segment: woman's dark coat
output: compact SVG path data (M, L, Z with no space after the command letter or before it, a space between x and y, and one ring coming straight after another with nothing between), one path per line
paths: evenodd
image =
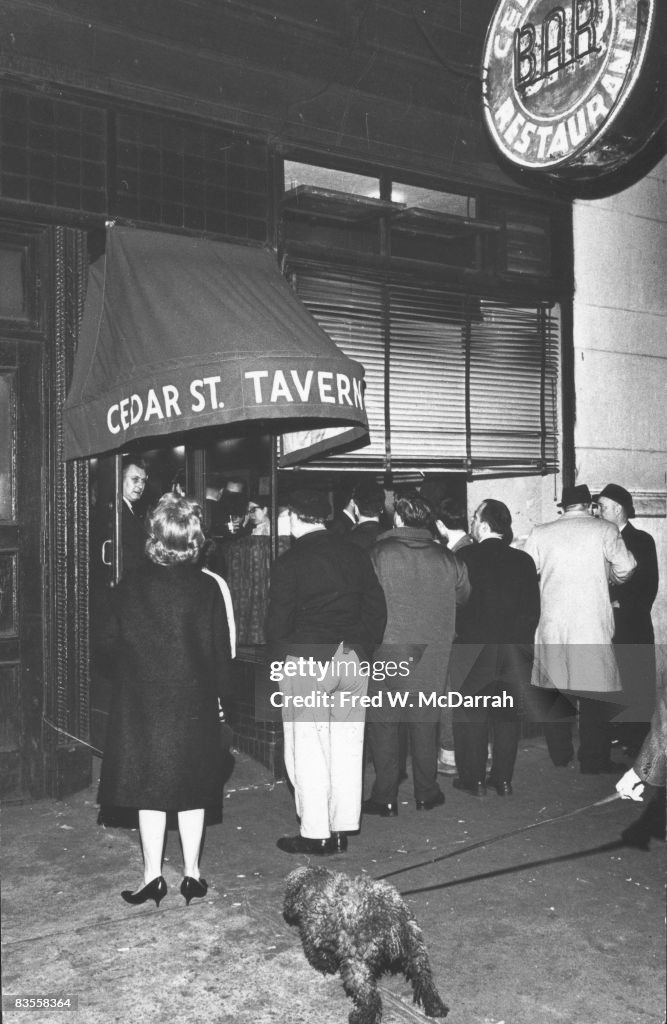
M98 800L104 806L177 811L205 807L219 807L222 799L222 771L217 700L228 691L230 674L230 644L224 601L216 581L191 564L162 567L148 561L123 579L112 594L110 615L102 642L113 664L115 681Z

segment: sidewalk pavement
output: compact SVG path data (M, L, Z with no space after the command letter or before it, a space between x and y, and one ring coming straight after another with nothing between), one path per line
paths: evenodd
M169 832L164 872L170 891L159 907L124 905L118 893L141 883L141 861L137 831L98 826L94 786L61 802L48 800L2 810L2 913L4 1020L88 1024L171 1022L205 1024L344 1024L352 1007L338 978L319 974L305 962L297 933L281 917L285 875L306 858L286 856L275 848L277 837L297 831L289 786L273 782L265 769L244 754L235 753L235 769L225 791L223 823L208 830L201 868L210 885L207 899L186 906L179 892L181 864L177 833ZM401 788L398 818L367 818L345 854L317 861L333 869L375 875L435 860L394 878L423 929L440 993L451 1008L448 1022L459 1024L663 1024L665 1004L664 843L652 838L647 850L621 844L620 833L640 816L642 807L619 800L489 843L495 837L590 805L614 792L615 776L583 776L574 768L554 768L540 738L522 741L512 797L475 799L452 788L450 779L440 777L447 804L430 812L416 811L409 779ZM412 1005L409 985L400 977L382 979L385 1024L427 1019ZM78 1012L7 1009L9 996L77 997ZM467 845L487 843L466 853Z

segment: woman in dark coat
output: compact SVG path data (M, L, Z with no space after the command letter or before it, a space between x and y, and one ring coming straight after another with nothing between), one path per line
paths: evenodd
M100 805L137 809L144 862L144 886L134 892L125 891L120 895L133 905L153 898L157 906L167 891L161 866L168 810L177 812L184 863L184 878L180 890L186 901L206 895L207 883L200 877L199 860L206 808L222 805L222 771L217 700L225 695L231 659L227 617L219 586L197 566L204 540L200 508L192 501L174 494L164 494L149 517L146 562L123 579L113 593L111 613L103 641L115 663L115 687L103 760L99 796Z

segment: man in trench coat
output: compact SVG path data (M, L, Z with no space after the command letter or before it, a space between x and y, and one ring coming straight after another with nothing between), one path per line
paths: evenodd
M541 704L549 753L555 765L566 765L574 756L571 732L574 708L568 697L578 700L580 742L578 757L582 773L589 774L619 770L610 763L609 710L614 693L620 701L621 681L613 648L614 620L609 594L609 583L623 583L630 578L636 566L636 560L626 547L616 525L591 516L591 494L586 484L563 488L562 501L563 515L554 522L535 527L527 539L525 550L534 559L540 579L541 616L535 639L535 655L532 684L545 691Z

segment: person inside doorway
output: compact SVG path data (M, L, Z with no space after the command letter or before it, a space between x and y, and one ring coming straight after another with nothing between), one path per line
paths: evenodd
M271 524L267 505L262 505L259 500L251 499L248 503L244 524L251 528L252 536L269 536L271 531Z
M141 502L148 480L147 466L144 459L129 455L123 462L122 486L121 544L122 548L122 576L134 569L144 561L147 536L145 524L141 511Z

